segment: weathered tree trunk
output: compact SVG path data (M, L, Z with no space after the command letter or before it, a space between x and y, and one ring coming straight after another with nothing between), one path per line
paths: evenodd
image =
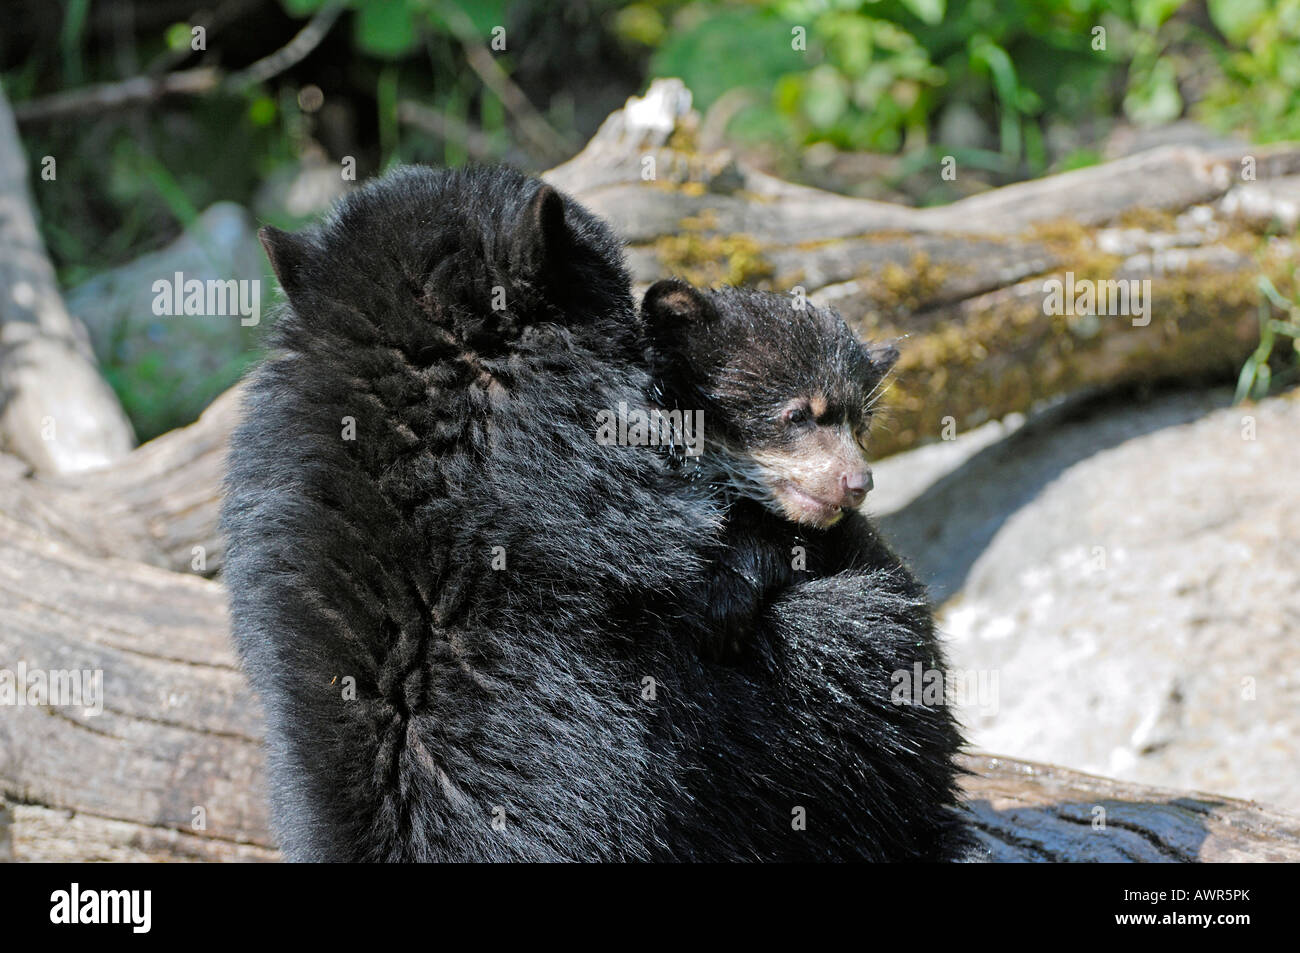
M1300 819L1237 799L1129 784L1052 766L980 754L963 759L972 773L963 786L979 837L993 862L1291 862L1300 861Z
M135 443L133 431L114 394L100 375L83 326L65 308L39 234L28 193L27 168L9 103L0 89L0 448L15 454L46 474L78 471L113 463L126 455ZM57 188L57 179L45 184Z
M682 87L665 82L641 103L612 117L585 151L548 175L608 218L627 236L638 282L676 271L698 281L729 280L802 287L874 333L907 335L889 446L898 449L935 435L944 415L963 425L1027 407L1040 398L1147 376L1222 374L1253 347L1256 232L1234 223L1232 174L1240 158L1172 149L983 195L940 209L915 210L840 197L780 182L720 156L690 152L695 120ZM237 388L214 403L199 421L125 455L130 432L76 337L75 323L62 308L9 147L0 134L0 199L9 207L0 227L0 294L6 346L19 323L35 327L57 369L35 347L26 358L47 370L32 374L9 361L18 348L0 351L0 377L9 392L0 427L9 454L0 454L0 667L103 671L103 711L19 705L0 709L0 859L274 859L265 812L260 716L228 644L225 598L215 574L222 554L216 526L223 455L238 409ZM1048 767L982 756L968 759L971 810L994 860L1300 860L1300 821L1241 801L1136 787ZM1098 278L1115 273L1157 277L1151 325L1045 316L1041 306L1043 278L1067 269ZM1284 192L1300 154L1282 148L1259 157L1251 207L1272 215L1273 184ZM39 323L8 309L23 282L30 286ZM53 413L60 427L59 449L39 439L33 421ZM96 455L108 465L86 472L58 474ZM82 433L61 423L84 413L96 422ZM1175 220L1180 209L1217 202L1217 208ZM1098 227L1129 216L1131 229Z

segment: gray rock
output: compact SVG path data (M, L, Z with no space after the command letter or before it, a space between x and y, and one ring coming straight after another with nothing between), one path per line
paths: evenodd
M951 441L936 442L874 463L876 487L866 504L900 551L906 554L939 602L959 593L971 568L1009 517L1030 503L1066 470L1095 454L1142 435L1199 418L1214 408L1226 406L1232 397L1227 391L1183 393L1148 401L1127 400L1122 407L1090 404L1085 397L1039 410L1027 419L1018 415L986 424Z
M239 205L222 202L207 208L184 234L166 248L99 275L72 289L66 296L68 307L86 326L95 353L143 440L195 420L204 407L234 382L251 359L265 322L246 326L239 314L155 315L155 281L174 282L178 271L186 279L256 281L262 317L273 302L274 283L270 280L252 220Z
M1247 182L1233 187L1219 202L1219 207L1226 215L1238 218L1256 228L1276 227L1285 233L1293 233L1300 222L1300 175L1290 175L1262 182Z
M1300 399L1293 395L1246 407L1223 407L1224 394L1173 396L1070 423L1053 414L1017 428L972 453L956 447L905 454L878 466L878 484L911 483L910 490L897 490L881 523L924 574L952 596L940 612L954 669L982 675L991 696L966 698L962 710L974 746L1137 782L1220 792L1300 811L1300 545ZM935 460L946 452L950 469Z

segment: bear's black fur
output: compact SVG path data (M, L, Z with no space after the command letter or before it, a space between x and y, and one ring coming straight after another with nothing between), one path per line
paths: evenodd
M273 827L287 858L299 860L940 859L955 856L949 723L934 710L889 704L887 674L910 666L930 638L929 610L886 561L855 560L863 569L773 592L741 665L701 657L709 558L718 551L723 508L705 484L683 481L662 456L642 448L599 445L594 437L597 410L644 403L651 386L620 248L607 228L570 200L517 173L498 169L444 172L407 167L348 196L322 226L296 237L267 229L263 239L289 300L274 330L277 353L253 375L231 453L223 518L234 637L266 712ZM791 829L795 809L807 811L807 830Z
M642 303L655 400L664 410L701 410L707 423L702 455L686 459L678 442L673 449L684 476L716 490L726 509L723 539L704 584L709 622L706 647L766 684L805 694L786 708L817 724L817 737L843 741L836 753L842 765L870 766L873 776L858 779L864 799L880 812L897 811L912 835L929 846L884 837L875 849L864 846L879 834L865 828L839 849L896 858L951 859L969 855L970 834L954 812L961 734L949 706L897 705L887 686L899 689L918 661L926 672L946 672L924 589L858 508L872 484L863 458L875 402L899 353L893 345L863 346L837 313L785 296L729 287L703 292L675 279L652 285ZM781 486L796 476L825 494L847 474L860 477L857 491L842 491L825 510L791 510ZM821 775L806 759L810 778ZM910 803L897 795L910 790Z
M717 559L708 603L719 626L744 632L762 602L797 582L859 568L887 568L904 575L913 594L924 592L896 558L868 558L856 544L870 528L858 509L872 484L865 452L875 401L899 353L891 344L870 348L860 343L837 313L782 295L726 287L705 292L672 278L652 285L642 303L655 400L667 410L700 410L707 423L703 452L688 458L677 441L672 449L688 480L703 480L720 493L727 509L724 545ZM844 486L852 473L860 488L850 493ZM823 508L815 505L818 497L830 499ZM808 493L795 497L789 487Z

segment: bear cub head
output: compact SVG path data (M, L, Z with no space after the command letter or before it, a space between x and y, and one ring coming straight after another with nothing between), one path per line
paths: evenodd
M657 401L670 408L703 411L705 447L700 466L707 478L724 486L734 497L754 499L784 519L825 529L862 504L874 482L865 457L873 409L883 382L899 355L894 345L867 346L858 340L837 313L783 295L731 288L703 291L671 278L652 285L641 304Z

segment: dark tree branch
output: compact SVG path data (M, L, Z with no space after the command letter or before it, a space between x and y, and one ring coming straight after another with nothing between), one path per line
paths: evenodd
M147 105L170 95L203 95L219 89L235 93L271 79L305 59L322 41L343 11L343 5L335 3L322 8L285 46L238 72L225 74L215 68L203 67L166 73L160 76L143 76L58 93L19 104L14 111L18 123L46 122Z

